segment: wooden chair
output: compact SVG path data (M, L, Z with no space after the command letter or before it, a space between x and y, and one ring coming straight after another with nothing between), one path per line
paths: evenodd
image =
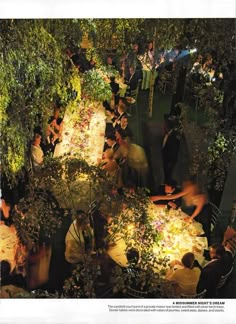
M137 100L139 89L137 88L138 89L131 90L130 97L134 99L135 99L135 102Z
M224 245L227 250L228 250L232 253L233 257L234 258L236 254L236 230L232 227L230 226L229 225L224 233L224 236L222 244Z
M171 87L173 82L173 72L169 71L167 71L164 76L163 83L163 94L165 94L167 89L167 87Z
M226 275L222 276L221 277L217 285L217 290L218 290L224 286L227 280L231 274L233 270L233 266L228 273Z
M205 288L202 292L194 294L195 295L189 295L181 294L180 298L181 297L182 298L197 299L204 298L206 294L207 290Z
M229 219L229 223L232 227L235 223L236 219L236 197L234 197L232 208L232 212Z
M218 207L211 202L209 202L209 203L211 207L211 233L212 233L214 229L219 218L220 217L222 216L222 213Z
M233 257L234 258L235 258L236 252L236 236L226 241L225 248L231 252Z

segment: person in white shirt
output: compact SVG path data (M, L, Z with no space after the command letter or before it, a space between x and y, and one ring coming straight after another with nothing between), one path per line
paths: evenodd
M65 252L65 258L70 264L75 265L84 261L87 255L94 253L95 245L94 236L94 232L90 224L89 216L82 210L77 210L76 218L70 226L68 231L66 235L65 242L66 247Z
M33 167L35 171L40 169L42 167L44 159L44 154L42 149L40 145L41 141L41 135L36 133L34 136L31 147L31 156Z
M191 252L187 252L189 253L184 254L181 260L181 262L177 260L172 261L170 265L170 269L167 273L166 275L166 279L172 282L174 286L175 294L175 296L179 296L182 294L188 295L192 295L196 294L197 285L198 283L201 272L200 268L194 266L195 257L193 253Z

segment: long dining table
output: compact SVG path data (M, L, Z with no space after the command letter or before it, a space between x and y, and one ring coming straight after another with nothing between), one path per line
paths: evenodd
M105 140L106 114L102 103L95 102L81 101L78 105L77 109L66 109L63 120L64 124L62 135L62 141L56 145L53 157L63 159L66 157L83 159L90 165L98 165L98 162L102 157ZM87 174L79 174L79 178L73 179L71 181L70 187L74 187L74 190L70 191L66 190L62 193L54 188L54 193L63 208L74 208L87 210L89 205L95 198L95 194L92 189L90 180ZM86 123L80 118L79 112L89 108L92 112L89 119ZM78 196L78 187L80 193Z
M8 226L4 224L0 224L0 260L6 260L10 263L11 267L11 271L15 268L16 264L16 255L18 240L16 233Z
M85 159L87 163L91 164L96 165L99 159L101 159L105 141L105 136L106 118L105 109L101 103L94 102L86 103L82 101L78 106L78 110L66 110L63 120L64 124L62 136L62 141L56 145L53 157L61 157L67 154L73 155L81 158ZM84 109L91 109L92 111L89 122L85 125L81 125L78 121L79 121L79 111ZM91 108L88 108L88 104Z
M151 223L153 227L162 238L153 244L153 256L164 256L168 258L170 262L174 260L180 260L185 253L189 252L193 252L196 258L200 264L204 264L205 260L203 253L204 253L204 249L208 249L208 245L206 237L198 236L203 233L202 225L194 220L190 223L183 220L188 216L183 211L172 209L168 211L165 207L161 207L154 204L150 203L148 207L149 222ZM118 233L108 249L107 253L112 260L122 267L128 267L128 262L126 256L126 252L127 246L124 238ZM140 247L140 242L136 242L137 247Z

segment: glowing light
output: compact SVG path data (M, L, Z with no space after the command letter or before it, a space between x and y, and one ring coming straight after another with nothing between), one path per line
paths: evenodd
M189 53L190 51L190 54L196 53L194 52L197 52L197 48L193 48L195 49L190 49Z

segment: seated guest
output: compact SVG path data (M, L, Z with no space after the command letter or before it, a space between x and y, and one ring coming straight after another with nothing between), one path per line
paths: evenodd
M110 81L110 85L112 92L112 96L114 96L114 100L116 106L117 105L119 101L119 84L115 82L115 78L116 77L112 76L110 78L111 83Z
M122 128L118 127L116 127L115 130L115 134L116 142L121 146L127 147L127 143L125 135L126 135L124 130ZM119 148L120 150L120 147Z
M119 145L116 140L115 134L113 133L109 133L106 137L106 142L105 149L108 148L112 148L113 152L116 152L118 150L119 146Z
M228 250L227 252L222 244L216 243L211 246L209 251L211 260L203 267L201 273L197 287L197 291L200 292L206 289L207 291L206 297L210 298L214 298L217 294L217 290L216 288L219 281L222 275L226 275L230 270L232 266L233 262L232 254Z
M151 196L150 198L152 201L177 199L183 197L183 201L186 207L184 210L190 217L185 218L185 222L192 222L194 218L197 222L201 223L206 236L208 241L208 245L210 245L211 231L210 233L211 210L211 206L208 202L208 199L206 194L200 192L197 184L194 179L189 179L191 180L184 181L182 191L178 193L164 196Z
M116 171L118 167L118 165L114 159L113 160L114 154L114 152L112 148L107 148L103 154L103 158L100 163L99 166L103 169L105 170L112 175L113 175L114 171Z
M27 294L26 289L25 291L26 284L25 280L21 274L15 274L11 273L11 268L10 263L6 260L2 260L4 261L0 261L0 269L1 273L0 284L0 298L15 298L20 297L20 294Z
M104 101L103 104L103 105L106 110L107 111L112 113L114 110L115 106L117 106L119 102L119 84L115 82L115 78L116 77L112 76L110 78L110 85L112 93L112 99L110 103L108 101ZM112 102L114 99L114 105Z
M224 233L224 235L222 245L225 247L226 251L230 251L233 255L234 256L236 249L236 230L232 227L230 226L229 225Z
M37 134L35 134L32 142L31 149L31 157L34 170L35 171L36 171L40 170L43 164L44 156L43 150L42 149L40 145L41 141L41 135Z
M128 125L128 118L126 114L122 115L122 116L120 120L120 125L117 127L123 129L125 133L124 133L125 135L123 136L131 138L133 137L133 134L131 130Z
M51 136L50 138L51 132L49 128L47 128L46 132L46 136L44 138L43 142L41 144L42 149L44 153L44 155L53 155L53 154L55 147L54 143L51 142Z
M106 110L108 112L113 113L114 111L114 110L111 106L108 101L103 101L103 106Z
M7 226L11 226L13 223L11 212L11 206L10 202L5 199L0 198L0 211L1 209L0 218L0 224L2 223L6 225Z
M119 166L123 165L123 164L126 160L128 152L128 146L125 135L125 131L123 129L119 128L118 127L115 131L115 135L116 141L117 142L119 146L117 150L115 151L114 158L117 162Z
M193 253L189 252L189 253L184 254L181 260L181 262L177 260L171 262L170 266L170 270L168 271L166 275L166 279L174 283L175 293L176 296L180 296L182 294L188 295L192 295L196 294L196 290L200 275L201 271L199 268L194 266L194 263L195 257Z
M120 125L121 118L124 116L127 116L126 109L127 111L127 108L125 104L123 103L119 103L118 108L117 106L118 117L115 112L114 115L114 117L112 119L113 124L113 128L115 128L119 125Z
M159 192L160 195L164 195L164 194L168 196L169 195L176 194L180 192L180 189L177 188L177 182L174 180L170 179L168 180L167 180L163 188L163 186L160 187ZM178 209L181 205L181 198L177 198L179 199L175 199L168 201L165 200L161 201L160 200L155 203L158 205L167 205L168 208Z
M116 65L111 56L108 56L106 62L107 66L112 68L116 68Z
M203 56L199 55L198 56L195 63L194 63L192 68L190 72L190 76L191 76L193 82L200 84L201 82L201 74L203 73L202 66L202 57Z
M108 148L104 153L104 157L100 163L100 167L108 173L113 179L115 184L118 188L122 187L121 175L121 171L119 166L115 159L114 158L114 152L112 148Z
M122 181L125 187L127 187L126 186L130 179L131 180L129 176L129 168L127 162L128 150L128 146L127 139L125 136L125 132L123 129L119 128L117 128L115 132L115 134L116 140L119 145L119 147L116 151L114 155L114 158L118 164L120 166L121 170Z
M50 142L54 145L58 143L62 140L63 122L63 120L60 116L59 118L60 113L60 109L56 107L55 109L54 107L54 115L49 118L48 123L47 134L48 134L50 138Z
M92 254L94 251L94 233L92 228L90 224L89 216L82 210L78 210L76 214L76 218L70 226L65 239L66 250L65 251L65 257L68 262L72 264L76 264L84 261L87 254Z

